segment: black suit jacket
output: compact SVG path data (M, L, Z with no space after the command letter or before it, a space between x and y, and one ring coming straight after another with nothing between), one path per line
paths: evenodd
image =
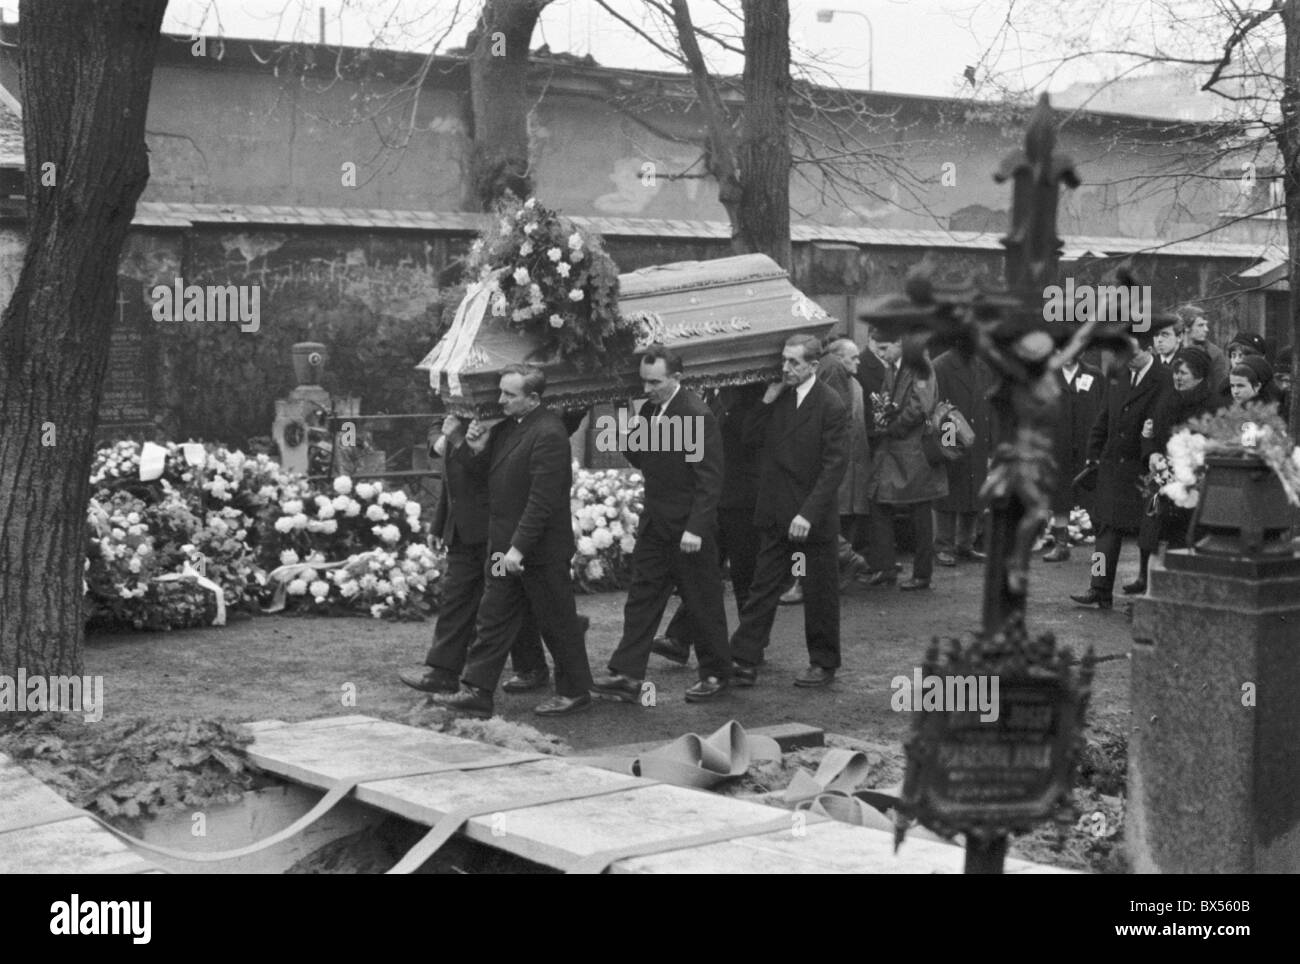
M765 388L762 384L744 386L737 389L728 407L718 416L724 454L724 482L718 506L719 510L748 510L751 516L756 502L759 471L757 450L746 447L744 443L744 428L749 414L760 405Z
M803 516L811 525L808 542L834 541L839 535L838 490L845 471L849 440L849 414L835 391L815 378L803 405L796 407L796 389L789 386L773 404L760 404L747 418L744 437L747 447L760 448L759 479L754 525L788 527L796 515Z
M1173 389L1169 371L1153 363L1150 369L1136 388L1130 388L1127 371L1108 386L1105 404L1093 427L1088 444L1088 458L1100 461L1092 518L1094 525L1107 525L1134 530L1138 529L1144 512L1138 480L1146 471L1143 455L1142 427L1148 418L1154 420Z
M524 563L569 563L575 550L570 506L572 475L569 435L560 417L544 406L538 406L518 423L510 417L495 425L485 450L475 457L464 445L452 457L467 464L477 484L486 486L489 504L488 553L507 552L513 547L523 555Z
M698 396L681 387L662 414L672 431L661 437L679 443L690 442L696 449L690 453L682 446L670 451L629 451L625 453L627 461L642 471L645 477L644 508L638 526L638 537L651 524L658 526L666 538L678 541L685 530L702 537L714 532L717 522L717 510L723 482L724 458L721 437L716 417ZM648 400L641 407L639 417L648 421L656 406ZM685 435L687 424L692 435ZM687 460L698 455L698 461Z
M432 522L432 531L440 536L446 544L483 544L488 540L489 504L487 488L466 463L465 459L456 457L456 453L467 448L463 441L460 447L444 456L444 470L440 496Z
M869 422L871 418L871 395L883 393L887 382L887 372L884 364L870 349L866 349L861 352L858 371L855 376L863 388L865 405Z
M1067 382L1064 373L1058 369L1054 376L1061 394L1054 440L1054 454L1057 470L1052 506L1055 512L1066 513L1075 505L1076 495L1071 481L1084 469L1088 456L1088 446L1092 430L1105 403L1108 382L1100 369L1080 361L1073 380ZM1079 500L1089 508L1092 501L1090 494L1084 492ZM1085 375L1090 377L1086 389L1080 390Z

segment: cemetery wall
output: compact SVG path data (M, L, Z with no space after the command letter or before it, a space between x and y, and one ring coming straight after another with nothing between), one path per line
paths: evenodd
M398 87L424 63L421 55L208 39L205 56L193 56L189 40L164 37L149 105L148 136L152 173L143 200L406 210L462 210L469 140L468 76L461 58L437 57L414 104ZM561 58L538 58L532 67L530 137L538 195L566 214L725 221L714 187L706 177L671 178L691 167L698 174L704 129L689 82L681 75L604 68ZM876 148L882 161L866 169L842 171L859 183L837 190L810 164L799 164L791 178L791 203L797 219L829 225L892 228L1001 229L1006 222L1010 193L990 175L1023 138L1024 111L961 99L875 92L855 92L856 106L806 123L833 143L832 123L843 125L849 141ZM1214 228L1241 197L1239 163L1211 162L1213 139L1206 128L1141 118L1076 111L1063 116L1058 149L1074 158L1085 183L1063 197L1059 226L1065 234L1140 237L1187 236ZM0 84L17 91L14 51L0 46ZM356 164L355 185L345 183L345 164ZM1216 170L1223 178L1177 176ZM739 93L728 87L726 98L739 109Z

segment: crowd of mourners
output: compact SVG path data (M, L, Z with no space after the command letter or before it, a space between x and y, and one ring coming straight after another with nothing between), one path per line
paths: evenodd
M713 701L733 687L756 686L779 605L802 604L808 667L791 681L804 689L830 685L840 666L840 598L845 593L873 587L931 591L933 568L982 560L983 488L995 432L989 398L995 379L983 361L948 350L918 367L903 364L901 343L869 328L865 342L797 335L785 342L781 380L699 394L683 386L682 356L657 344L639 358L644 400L638 419L697 419L700 448L625 452L644 477L644 507L638 522L621 637L602 673L592 675L586 647L587 620L577 614L569 566L572 556L570 432L578 425L545 405L545 372L524 365L504 368L499 385L504 418L493 423L446 418L430 448L444 463L444 486L433 528L448 550L443 603L425 665L402 673L402 681L458 713L484 717L494 712L494 694L509 660L513 673L502 685L507 692L546 690L552 679L543 644L554 663L554 693L534 709L543 717L585 711L595 699L644 703L652 655L683 665L695 657L699 679L684 693L687 702ZM1126 372L1115 378L1083 359L1057 370L1062 401L1054 439L1057 470L1046 562L1069 559L1068 518L1076 506L1088 510L1097 536L1089 588L1072 600L1109 609L1123 537L1136 538L1141 555L1139 577L1122 591L1143 593L1149 557L1163 543L1182 545L1189 519L1170 503L1151 513L1139 483L1176 428L1199 415L1256 398L1286 406L1291 361L1255 333L1241 332L1223 350L1209 341L1209 319L1192 306L1157 318L1135 338ZM732 586L739 622L729 630L723 588L724 573ZM896 558L910 545L912 570L905 576ZM682 599L665 628L659 628L674 594Z

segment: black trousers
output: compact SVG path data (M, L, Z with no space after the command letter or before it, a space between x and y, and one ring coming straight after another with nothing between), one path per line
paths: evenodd
M462 681L489 692L495 690L508 655L530 609L555 665L555 687L558 695L574 698L589 692L592 680L583 637L578 620L568 560L549 562L526 563L521 575L494 576L485 565L485 584L475 626L476 637L467 654Z
M910 512L916 546L913 561L912 578L929 581L932 577L934 560L934 543L932 508L933 502L927 501L908 504L900 507ZM869 565L874 571L891 571L896 563L892 509L892 505L874 503L870 517L870 540Z
M951 553L958 552L969 552L973 549L981 513L977 511L963 512L953 512L936 509L934 513L934 550Z
M458 677L464 668L466 655L474 639L477 614L483 593L486 556L486 543L456 543L448 547L445 570L442 577L443 601L438 613L433 642L426 656L425 665L449 672ZM517 674L547 668L533 612L529 608L524 615L519 632L512 649L512 663Z
M724 559L729 565L731 582L738 610L742 607L751 590L759 539L757 530L753 524L753 507L743 508L719 509L718 562L720 567ZM697 632L692 624L690 607L682 601L664 633L689 648L696 638Z
M683 608L689 610L694 643L697 650L700 678L715 677L725 681L730 677L731 665L716 536L712 533L702 534L702 548L696 553L683 553L680 548L680 536L651 523L637 539L632 559L632 575L624 610L624 627L621 641L609 661L610 672L641 680L645 677L653 639L674 588L682 594Z
M810 664L834 670L840 666L840 625L838 543L835 539L817 543L789 541L787 527L775 526L761 529L754 582L740 614L740 624L731 639L731 651L737 662L752 666L758 664L769 641L780 597L797 575L801 573L804 599L803 611L806 642Z
M1138 529L1102 525L1097 534L1092 558L1090 586L1108 595L1113 594L1118 562L1124 535L1138 535Z

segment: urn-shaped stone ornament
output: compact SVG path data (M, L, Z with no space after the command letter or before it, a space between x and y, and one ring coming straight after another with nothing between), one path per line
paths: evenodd
M1238 456L1212 455L1206 457L1206 469L1192 521L1192 535L1195 552L1212 555L1256 557L1293 555L1294 550L1288 535L1292 524L1293 510L1281 481L1264 460L1258 456L1247 454Z
M291 346L292 359L295 377L299 386L319 385L328 357L328 350L326 344L310 341L297 343Z

